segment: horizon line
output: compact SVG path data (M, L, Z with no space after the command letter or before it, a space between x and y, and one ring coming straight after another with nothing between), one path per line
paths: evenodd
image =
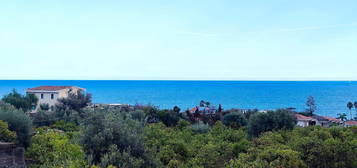
M338 81L345 82L357 82L357 79L0 79L0 81L280 81L282 82L287 81L295 82L293 81L304 82L323 81L330 82L328 81L335 82L340 82Z

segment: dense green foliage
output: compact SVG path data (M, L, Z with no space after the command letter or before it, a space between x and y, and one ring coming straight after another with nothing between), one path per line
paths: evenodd
M84 154L80 146L71 142L69 137L65 133L57 132L53 130L49 129L44 129L40 128L42 129L37 129L37 133L33 136L32 145L28 148L26 153L27 157L33 159L35 163L30 166L34 168L63 167L72 167L74 168L85 167L86 163L84 160Z
M9 130L8 128L8 124L5 122L0 120L0 142L14 142L16 139L16 133Z
M241 155L236 159L229 162L229 167L278 167L297 167L332 168L338 168L342 167L347 168L352 168L357 166L357 136L356 128L345 128L335 127L331 128L313 127L307 128L296 128L291 131L286 131L270 132L266 133L261 137L253 141L252 145L248 150L248 152Z
M292 113L289 112L285 110L279 110L275 111L271 111L260 113L256 113L251 116L249 120L248 129L248 133L250 137L257 137L262 133L264 132L277 130L284 129L293 129L296 123L296 120Z
M38 98L34 95L32 94L22 95L14 90L12 90L14 91L4 96L2 99L3 102L13 105L15 108L20 109L26 112L32 109L33 106L37 106L36 105L38 101Z
M30 143L32 123L37 128L32 137L32 143L27 149L26 156L29 161L29 168L55 167L84 168L88 167L97 168L115 167L126 168L163 167L176 168L180 167L187 168L219 167L242 168L350 168L357 167L357 127L346 128L342 127L323 128L318 126L303 128L295 127L296 119L289 110L281 110L262 112L255 110L244 111L237 109L225 110L220 106L217 113L202 114L198 111L192 111L180 112L180 108L176 107L164 111L152 106L139 106L116 108L111 107L85 108L90 101L90 96L83 95L62 100L54 111L45 108L32 116L32 120L22 111L8 104L0 103L0 141L12 141L16 138L16 143L27 147ZM210 103L202 100L200 105L209 108Z
M32 123L30 118L21 110L19 110L10 105L6 104L0 102L0 119L8 124L9 130L12 131L16 132L17 138L16 142L21 146L27 147L30 143L31 139L32 127Z
M240 152L244 152L248 147L249 143L245 138L245 134L243 130L235 130L218 123L210 130L206 133L200 133L195 131L190 127L179 127L173 128L167 127L160 123L149 125L146 129L146 140L147 146L154 152L156 157L160 160L161 164L170 167L221 167L224 163L229 161L229 160L238 156Z
M56 119L53 113L52 112L48 112L41 110L39 111L35 114L34 114L32 118L33 118L33 124L37 127L45 126L49 126L55 122L56 120Z
M83 91L79 91L76 93L69 93L68 97L59 99L58 101L58 105L57 103L56 106L57 111L64 111L67 115L68 116L74 111L78 112L82 117L82 110L83 108L88 106L91 102L92 97L91 94L87 93L88 94L81 92Z
M243 115L243 114L235 112L234 113L230 113L224 116L222 121L224 125L229 126L233 128L238 128L246 125L247 124L247 120L246 119Z
M154 161L149 152L145 149L144 132L144 126L142 122L132 119L131 115L119 111L103 110L93 110L91 111L86 111L88 117L84 120L82 129L81 143L90 163L104 167L111 165L122 167L156 167Z

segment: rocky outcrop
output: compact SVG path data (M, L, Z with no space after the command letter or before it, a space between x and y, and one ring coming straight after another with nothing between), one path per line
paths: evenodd
M24 148L20 147L16 147L16 145L12 143L6 143L0 142L0 168L26 168L25 160L24 159Z

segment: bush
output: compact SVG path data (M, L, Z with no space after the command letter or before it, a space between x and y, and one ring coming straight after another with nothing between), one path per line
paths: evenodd
M284 110L279 110L275 111L269 111L265 113L262 112L253 114L250 118L249 120L248 129L248 135L251 137L258 137L261 133L269 131L284 129L293 129L296 123L296 120L292 113L288 111Z
M5 122L0 120L0 141L5 142L15 142L16 138L16 133L9 130L8 129L8 124Z
M43 168L52 167L85 167L84 153L79 145L71 143L69 138L66 134L57 132L53 130L49 129L50 130L39 128L37 134L33 137L33 141L31 145L26 152L26 157L33 159L38 163L32 166Z
M32 116L33 123L36 127L49 126L53 124L56 120L55 114L53 112L49 112L40 110L41 111L39 111L35 114Z
M7 104L1 103L0 104L0 116L1 120L7 122L9 127L9 130L16 132L17 138L17 144L18 144L25 147L29 146L31 139L32 127L32 123L30 119L22 110L18 110L16 109L12 106Z
M75 124L71 122L66 122L63 120L61 120L54 123L54 124L49 127L51 128L61 130L66 132L70 132L79 131L79 126L78 126Z
M247 125L247 122L244 116L240 113L234 112L235 113L231 113L224 115L222 122L225 125L233 128L237 128Z

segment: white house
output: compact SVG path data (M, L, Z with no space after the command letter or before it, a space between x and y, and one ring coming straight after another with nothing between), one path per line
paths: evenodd
M73 86L40 86L38 87L26 89L28 90L26 92L29 94L34 94L38 99L39 100L36 107L34 107L32 112L35 112L39 110L41 104L47 104L51 107L54 107L57 102L58 104L58 99L68 97L70 93L75 93L75 94L79 91L84 91L85 89L79 87Z
M304 127L306 127L310 126L315 125L317 124L317 120L311 117L309 117L299 114L295 114L295 116L297 120L297 126Z

